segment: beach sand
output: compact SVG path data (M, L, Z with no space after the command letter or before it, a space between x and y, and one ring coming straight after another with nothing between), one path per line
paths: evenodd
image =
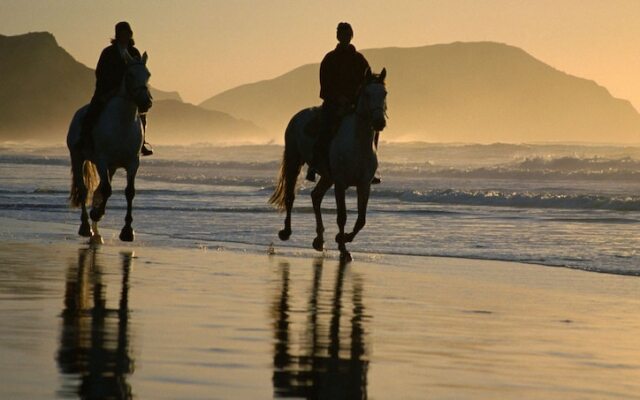
M252 246L154 246L143 240L126 246L110 240L98 250L89 249L82 241L67 234L26 240L25 236L37 223L13 222L9 229L5 218L0 249L0 399L100 398L179 399L257 399L274 397L408 399L640 399L640 278L513 263L458 259L376 255L363 256L354 251L355 262L343 266L332 256L325 259L277 247L274 255Z

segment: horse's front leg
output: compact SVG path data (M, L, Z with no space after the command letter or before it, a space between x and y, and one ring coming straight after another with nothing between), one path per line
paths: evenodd
M311 193L312 202L316 221L316 231L317 235L313 242L313 248L318 251L323 251L324 247L324 240L323 236L324 230L321 211L321 204L324 196L328 190L333 185L333 181L329 178L321 177L320 180Z
M345 242L352 242L355 237L360 230L365 226L366 222L366 216L368 201L370 194L370 183L366 183L358 186L357 189L358 216L352 232L345 235Z
M78 233L81 236L86 237L90 237L92 236L92 232L91 227L88 220L89 220L86 205L83 199L83 203L81 205L81 224ZM86 194L85 197L86 199Z
M336 184L334 189L335 193L336 202L337 210L337 221L339 232L336 236L336 242L338 243L338 247L340 251L340 259L344 261L351 261L351 255L347 250L345 244L345 239L344 228L346 224L347 217L346 208L345 197L346 187Z
M135 178L139 164L140 163L136 163L136 164L127 169L127 185L125 189L125 194L127 202L127 210L125 218L125 226L123 227L119 236L120 240L123 241L130 242L134 240L135 234L132 225L133 218L132 217L132 208L133 200L135 196Z
M93 233L90 239L90 244L100 244L104 243L98 229L98 222L101 220L105 213L106 205L108 199L112 193L111 180L112 172L111 174L104 163L100 163L97 167L100 178L100 183L94 194L92 208L90 212L90 216L92 221L92 229Z

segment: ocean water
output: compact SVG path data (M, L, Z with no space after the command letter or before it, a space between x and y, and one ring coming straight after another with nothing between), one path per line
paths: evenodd
M359 254L401 254L507 260L627 275L640 275L640 147L576 145L480 145L409 143L402 144L382 143L379 154L383 184L373 187L366 227L348 247L357 261ZM315 226L309 194L314 185L300 179L293 217L293 236L288 242L280 242L276 237L285 217L268 205L267 200L273 189L283 147L274 145L218 146L206 145L157 147L155 155L143 159L136 183L137 191L134 208L134 229L156 244L206 246L210 243L244 243L267 249L273 242L274 248L310 248L315 234ZM40 237L73 236L79 224L79 210L69 209L66 199L70 182L68 153L64 147L30 147L6 143L0 146L0 216L17 219L63 223L69 226L66 232L40 232ZM120 171L114 178L114 191L101 226L116 229L122 227L125 212L124 173ZM333 193L329 192L323 204L326 247L330 254L337 252L333 237L337 231ZM348 196L348 231L355 220L355 190L351 189ZM2 240L18 239L9 231Z

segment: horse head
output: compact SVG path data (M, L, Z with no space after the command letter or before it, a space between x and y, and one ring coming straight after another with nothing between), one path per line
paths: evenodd
M385 85L386 71L384 67L380 74L373 74L370 69L367 69L365 80L360 96L358 106L359 112L367 116L372 128L377 131L382 131L386 125L386 99L387 93Z
M151 75L146 65L148 58L146 51L140 60L132 57L127 53L125 53L125 61L127 65L127 68L124 80L125 88L127 94L135 103L140 113L145 113L152 107L152 97L148 86L148 82Z

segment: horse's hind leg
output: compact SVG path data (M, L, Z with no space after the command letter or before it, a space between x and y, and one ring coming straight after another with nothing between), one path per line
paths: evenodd
M100 183L94 194L94 198L90 216L92 220L92 226L93 234L90 240L90 244L102 244L103 242L102 238L98 230L98 223L105 214L106 204L112 192L111 181L112 172L111 174L104 163L97 164L98 173L100 178Z
M366 184L357 187L358 209L358 216L352 232L345 235L345 242L352 242L355 237L360 230L365 226L366 222L366 216L368 201L370 194L370 184Z
M351 261L351 255L347 250L345 244L345 239L344 228L346 224L347 216L346 209L345 196L346 188L341 185L336 185L334 189L335 193L336 202L337 210L337 221L339 232L336 236L336 242L338 243L338 247L340 251L340 259L343 261Z
M284 229L278 233L280 239L284 241L288 240L292 232L291 227L291 214L295 198L296 182L302 166L297 157L290 157L285 167L287 169L283 172L286 174L285 181L285 203L286 215L284 223Z
M327 191L333 184L333 180L321 176L320 180L311 193L312 202L316 221L316 231L317 235L313 242L313 248L318 251L323 251L324 247L324 240L323 236L324 230L321 211L321 205L323 198Z
M133 200L135 196L135 178L138 167L137 162L136 165L127 169L127 185L125 189L125 193L127 202L127 212L125 218L125 226L123 227L119 236L120 240L130 242L134 240L135 233L132 227L132 206Z

